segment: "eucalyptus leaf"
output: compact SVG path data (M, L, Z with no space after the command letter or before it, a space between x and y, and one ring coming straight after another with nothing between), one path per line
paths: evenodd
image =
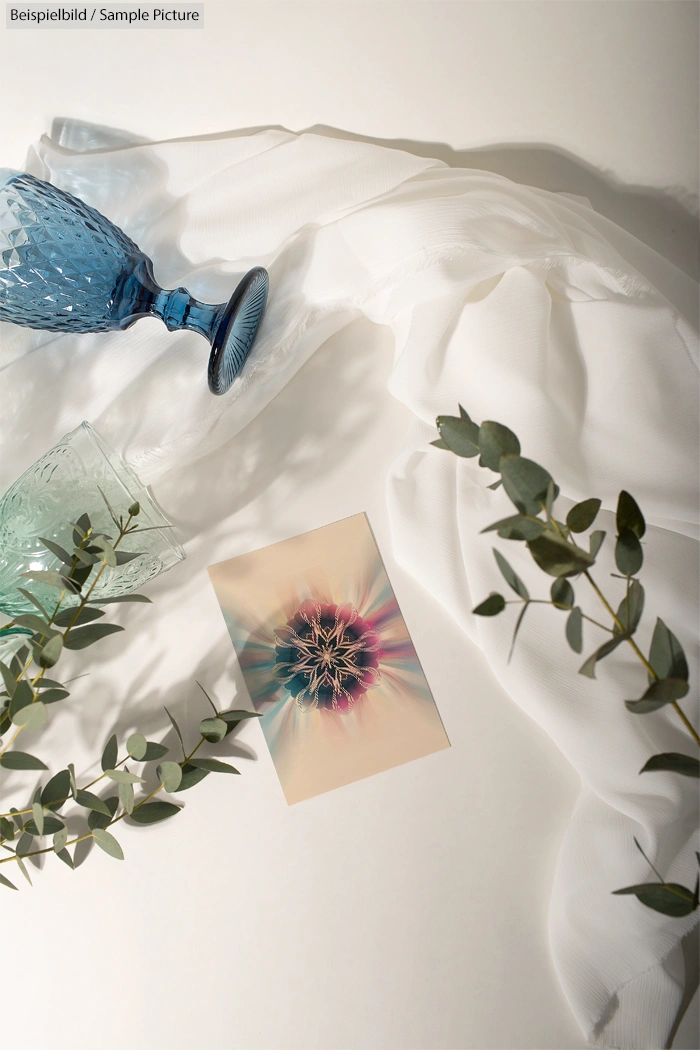
M51 618L44 606L38 598L28 590L17 586L17 591L26 599L35 606L47 621Z
M574 607L567 618L565 629L566 638L572 650L577 653L581 653L583 646L583 638L582 634L583 620L582 611L580 607Z
M34 802L32 806L32 813L38 836L42 836L44 832L44 814L40 802Z
M68 837L68 830L65 826L53 834L53 848L56 853L60 853L65 848Z
M505 454L520 455L520 443L515 434L508 428L496 422L490 421L484 421L478 431L478 445L481 454L479 464L498 473L500 457Z
M613 891L615 895L635 895L641 903L650 908L671 917L680 917L690 914L694 909L694 900L692 892L682 885L671 883L651 883L636 885Z
M134 791L133 784L120 782L118 785L118 797L123 807L127 814L131 814L134 808Z
M502 612L505 607L505 600L502 595L496 592L492 592L489 597L472 610L474 614L482 616L493 616Z
M65 848L61 850L56 852L56 856L59 858L72 870L74 869L74 862L68 850Z
M60 545L54 541L40 536L38 539L42 544L62 562L69 567L71 567L73 563L72 556Z
M632 576L639 572L643 563L643 551L639 540L634 532L629 529L624 529L617 538L615 549L615 560L619 572L626 576Z
M125 630L122 626L115 624L92 624L72 630L69 634L64 635L63 643L65 648L73 650L82 649L110 635Z
M22 614L15 617L14 623L19 626L26 627L36 634L48 639L57 633L44 619L35 614Z
M4 875L0 874L0 884L10 889L17 890L17 887L7 878Z
M450 450L449 446L443 439L439 438L430 442L431 445L439 449L444 450Z
M74 799L77 794L77 786L74 767L73 763L68 763L67 767L69 775L70 783L71 794Z
M34 850L33 836L24 830L18 841L16 849L16 854L19 856L26 856Z
M109 598L99 599L94 599L94 604L101 605L120 603L152 603L151 599L144 595L135 593L133 594L129 594L121 595Z
M104 771L106 777L119 784L128 784L143 783L143 778L125 769L109 769Z
M120 845L114 836L104 829L100 828L95 828L92 833L95 842L102 850L115 859L124 860L124 855Z
M590 678L595 678L595 669L597 662L605 657L615 650L621 643L627 640L631 635L627 632L621 632L604 643L589 657L579 669L579 673Z
M682 648L679 641L660 618L656 622L649 654L649 662L659 679L670 678L680 678L687 681L689 676L688 665Z
M695 757L684 754L669 752L655 755L647 761L640 771L640 773L652 771L667 771L695 778L700 778L700 761Z
M588 570L594 563L594 559L586 552L580 548L576 548L552 533L544 532L539 536L526 542L536 564L548 574L557 577L573 576Z
M156 801L142 804L134 809L130 817L131 821L139 824L146 825L156 823L169 818L179 813L182 807L163 801Z
M552 479L548 472L535 462L515 454L504 454L501 459L499 465L505 490L510 499L521 513L535 516L541 511L546 500L548 485Z
M12 716L12 721L14 725L30 730L36 730L41 728L46 721L47 715L47 711L45 706L41 701L37 701L22 708Z
M119 804L119 800L117 796L111 796L103 800L109 811L109 816L95 810L90 811L87 821L89 829L103 828L110 823L115 814Z
M54 571L48 570L31 570L20 574L22 578L27 578L44 585L62 591L67 591L71 593L79 593L79 588L73 580Z
M118 755L118 744L116 735L114 733L108 741L104 749L101 759L101 767L104 772L111 770L116 766Z
M529 598L529 593L524 583L514 571L503 555L495 548L493 552L501 573L508 584L514 592L527 601Z
M43 789L41 795L41 803L46 808L54 810L58 810L70 796L71 792L70 777L69 769L64 769L52 776Z
M46 770L48 767L40 760L28 753L13 750L6 752L0 756L0 766L7 769L22 770Z
M207 776L209 775L208 771L196 767L190 763L186 763L182 768L182 778L179 786L176 792L181 792L194 786Z
M219 717L228 723L233 722L238 722L245 719L263 717L260 713L253 711L232 709L219 714Z
M574 591L571 585L567 579L563 577L559 577L552 584L550 593L552 601L558 607L564 609L572 609L574 605L575 599Z
M129 552L121 550L115 551L116 565L119 566L125 564L137 558L142 557L144 552ZM144 532L148 530L140 530Z
M601 499L591 498L583 501L571 508L567 515L566 520L567 527L574 533L580 533L585 531L592 525L596 518L601 506Z
M49 704L61 701L69 696L70 694L67 690L61 689L47 689L41 693L41 699L44 704Z
M78 805L91 811L103 814L109 818L113 815L113 811L109 807L105 801L88 790L78 790L76 794L75 800Z
M169 749L165 745L155 742L151 742L147 742L146 750L142 758L137 760L141 762L149 762L160 759L169 753Z
M32 882L29 874L25 865L23 861L20 857L17 857L17 866L22 874L29 884L32 887Z
M146 738L141 733L133 733L127 740L126 745L129 755L136 761L142 761L146 753L148 745Z
M500 520L485 528L481 532L497 531L500 538L523 541L532 539L541 534L547 526L545 522L535 518L529 518L522 514L518 514Z
M36 659L39 665L44 668L49 668L55 665L59 659L63 650L64 638L61 634L55 634L41 648L37 654Z
M619 495L616 516L616 524L618 535L627 530L631 530L639 540L644 536L646 528L644 517L634 498L627 492L623 490Z
M223 739L226 732L226 722L217 717L215 718L206 718L202 720L199 725L199 733L209 742L215 743Z
M479 427L466 416L455 417L447 416L438 416L436 422L441 438L452 452L460 457L471 458L479 454Z
M23 708L32 704L35 695L29 683L26 679L22 679L16 686L9 705L9 714L11 718Z
M182 768L178 763L171 761L166 761L157 767L157 775L165 790L169 792L175 792L180 785L182 778Z
M526 600L521 610L517 620L512 639L508 659L508 663L511 660L514 650L516 639L526 612L529 607L530 601Z
M64 825L63 820L51 815L44 815L43 822L40 831L35 817L27 822L24 829L26 833L32 836L51 835L61 830Z
M595 559L605 539L606 534L605 531L600 530L596 530L589 536L589 548L591 556Z
M96 620L104 616L104 612L100 609L85 606L79 612L73 607L62 610L55 616L54 621L56 625L60 627L77 626Z
M231 774L239 774L238 770L229 764L212 758L192 758L190 764L196 768L210 772L215 772Z
M642 698L633 701L627 700L625 704L629 711L638 714L644 714L653 712L666 705L675 702L685 696L690 688L686 679L674 678L668 678L652 682L647 689Z
M16 679L8 666L0 662L0 673L1 673L5 689L10 697L12 697L17 685Z
M12 823L6 817L0 817L0 835L2 839L11 841L14 839L15 829Z

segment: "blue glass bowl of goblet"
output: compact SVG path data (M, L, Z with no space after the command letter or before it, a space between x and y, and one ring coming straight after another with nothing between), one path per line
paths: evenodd
M226 304L210 305L194 299L184 287L164 291L154 279L152 262L124 232L95 209L70 194L27 173L0 168L0 319L31 328L70 333L100 332L126 329L143 316L159 316L169 330L189 329L207 338L211 346L208 368L208 385L213 394L224 394L240 371L251 349L266 306L269 280L266 269L257 266L245 275Z

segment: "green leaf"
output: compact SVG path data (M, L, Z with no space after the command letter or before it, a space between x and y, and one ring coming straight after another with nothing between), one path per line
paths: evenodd
M74 869L74 863L72 858L68 850L65 848L61 850L56 852L56 856L59 858L72 870Z
M0 873L0 884L14 890L17 890L17 887L7 878Z
M558 490L551 478L547 488L545 504L545 511L548 520L552 518L554 503L558 494Z
M656 623L649 653L649 662L659 679L672 678L680 678L687 681L689 676L687 661L682 648L678 640L661 619L659 618Z
M671 917L680 917L690 914L694 909L694 900L692 892L685 887L674 883L652 883L636 885L613 891L617 895L635 895L639 901L647 907Z
M572 650L577 653L581 653L583 646L583 638L582 634L583 620L582 610L578 607L574 607L567 618L565 629L566 638Z
M166 761L157 767L157 775L165 790L169 792L175 792L180 785L182 778L182 769L178 763L171 761Z
M140 759L134 760L142 762L148 762L160 759L169 753L169 749L165 745L158 743L149 741L144 754Z
M164 708L169 719L175 730L179 740L183 753L183 757L186 754L182 734L179 726L173 715L169 711L166 706Z
M182 768L182 778L179 786L176 792L181 792L194 786L208 775L208 771L196 767L190 763L186 763Z
M121 550L115 551L116 565L119 566L125 564L137 558L142 557L144 552L129 552ZM149 531L144 529L143 531Z
M472 610L474 614L482 616L493 616L502 612L505 607L505 600L502 595L496 592L492 592L489 597Z
M30 876L22 859L17 856L17 866L31 887L32 883Z
M233 709L220 713L219 717L228 723L235 722L250 718L259 718L263 716L257 712L245 710L237 710Z
M56 853L60 853L65 848L68 837L68 830L65 826L53 834L53 848Z
M110 635L125 630L122 626L115 624L90 624L90 625L72 630L69 634L65 635L63 640L65 648L73 650L82 649Z
M515 593L525 600L529 600L529 593L524 583L514 571L503 555L495 548L493 552L501 573L508 584Z
M58 810L70 796L71 792L70 787L70 775L68 769L64 769L52 776L43 789L41 795L41 804L46 808L54 810Z
M119 800L117 796L111 796L103 800L110 813L109 817L99 811L93 810L89 813L87 820L88 826L92 831L96 828L104 828L111 820L116 812L119 804Z
M23 578L27 578L44 585L61 591L65 590L71 593L79 593L79 589L74 581L54 571L46 570L30 570L19 575Z
M552 600L556 606L565 609L573 609L575 598L574 591L568 580L563 577L559 577L552 584L550 593Z
M673 752L655 755L647 761L640 771L640 773L652 771L668 771L695 778L700 778L700 761L695 757Z
M638 626L644 609L644 590L639 580L634 580L630 585L628 594L621 602L616 613L617 620L622 624L623 629L628 630L632 635ZM619 634L620 628L615 623L612 630Z
M484 421L478 431L478 444L481 455L479 465L498 472L501 455L508 454L520 455L520 442L514 433L506 427L496 422L490 421Z
M75 558L83 567L87 567L91 570L92 566L100 560L92 550L82 549L76 546L74 549L73 554Z
M11 841L14 839L15 829L12 823L5 817L0 817L0 836L5 840Z
M480 531L482 532L497 531L499 537L510 540L528 540L537 537L546 527L545 522L534 518L528 518L523 515L519 514L498 521Z
M42 618L35 614L22 614L15 617L14 622L17 626L26 627L36 634L48 639L57 633L53 628L49 627L48 623Z
M93 604L104 605L118 603L132 602L137 603L150 603L153 601L144 595L133 593L135 594L128 594L102 599L95 599Z
M101 560L107 565L111 567L116 567L117 563L117 555L111 543L105 538L101 536L94 537L93 545L101 552Z
M128 784L143 783L143 778L125 769L109 769L104 771L106 776L111 780L120 784Z
M74 799L77 794L77 786L74 767L73 763L69 763L67 767L69 773L71 794Z
M32 704L34 697L34 693L29 683L23 678L17 685L11 699L9 707L9 714L11 718L21 709Z
M442 450L450 450L448 445L444 440L440 438L430 442L431 445Z
M226 722L218 718L206 718L201 721L199 725L199 733L209 742L216 743L223 739L226 732Z
M17 855L25 856L34 850L34 844L32 840L32 836L26 831L23 831L17 843L16 852Z
M42 836L44 832L44 815L43 810L39 801L32 804L32 813L38 836Z
M133 784L120 782L118 785L118 797L124 809L128 815L132 813L134 806L134 791Z
M63 821L57 817L45 815L43 821L42 830L40 831L35 818L28 821L25 827L25 832L31 836L52 835L64 827Z
M36 607L47 621L50 619L50 615L37 597L29 591L18 586L17 591L27 600Z
M644 518L640 509L633 497L623 489L619 495L616 516L616 523L618 535L629 529L639 540L644 536L646 527Z
M70 695L69 691L62 689L46 689L41 694L41 699L44 704L49 704L61 701L61 700L66 698Z
M499 468L501 472L505 490L510 499L521 513L535 516L541 511L546 499L548 485L552 479L548 472L535 462L515 454L505 454L500 461Z
M55 616L54 622L61 627L67 627L71 624L78 626L95 620L104 616L104 612L100 609L93 608L89 606L86 606L79 612L73 607L62 610Z
M127 740L126 746L129 754L135 761L142 761L146 753L148 745L145 737L139 733L133 733Z
M103 814L109 818L114 814L104 800L86 789L77 791L75 800L78 805L91 811Z
M657 710L667 704L677 701L687 694L689 687L688 683L685 679L673 678L667 678L651 683L642 698L633 701L627 700L625 704L629 711L638 714L646 714Z
M0 663L0 673L1 673L5 689L11 698L13 694L17 684L15 677L12 673L8 666L3 663Z
M512 657L517 636L526 612L530 603L528 599L524 604L517 619L511 643L511 645L507 662L510 662Z
M190 764L196 768L211 772L215 772L231 774L239 774L239 771L234 767L228 764L213 758L193 758Z
M614 651L622 642L627 640L630 636L628 632L622 632L602 644L584 663L579 669L579 673L591 678L595 678L595 669L596 663Z
M124 856L120 845L114 836L104 829L100 828L95 828L92 834L96 843L102 850L115 859L123 860Z
M101 769L105 772L114 768L117 762L118 754L118 744L116 735L113 734L108 741L103 752L101 760Z
M21 770L45 770L48 768L45 764L35 757L27 753L19 751L7 751L0 758L0 766L8 769Z
M590 498L583 501L571 508L567 515L566 520L567 527L574 533L580 533L586 531L593 523L601 507L601 499Z
M455 417L447 416L438 416L436 422L441 438L452 452L461 457L470 458L479 454L479 427L466 416Z
M55 634L41 648L36 655L35 658L40 666L45 668L49 668L55 665L59 659L61 655L64 643L63 635Z
M18 812L16 808L10 807L9 811L12 815L13 820L17 829L22 833L23 827L23 821L22 817Z
M41 701L37 701L22 708L12 716L12 720L13 724L29 730L36 730L41 728L45 724L47 716L47 711L45 706Z
M600 529L596 529L596 531L591 533L589 540L589 549L591 552L591 558L597 558L598 552L602 546L603 539L606 539L606 534Z
M182 807L166 802L156 801L143 804L134 809L130 817L133 822L144 825L152 824L169 818L179 813Z
M70 568L73 564L71 555L61 546L55 542L41 536L37 539L52 553L62 562Z
M627 576L632 576L639 572L643 563L643 551L638 538L632 530L626 529L621 532L616 541L615 554L616 565L620 573Z
M536 564L548 574L553 576L560 577L575 575L587 570L594 564L594 559L586 552L580 548L576 548L548 531L533 539L526 542Z
M487 489L495 491L502 485L502 480L503 479L499 478L487 486Z

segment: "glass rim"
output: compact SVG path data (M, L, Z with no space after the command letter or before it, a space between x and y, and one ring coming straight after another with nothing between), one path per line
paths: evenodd
M138 502L143 507L145 501L145 509L150 512L155 519L151 526L158 531L164 543L179 561L186 560L186 552L180 543L174 538L170 529L163 526L174 527L146 486L122 457L94 428L88 421L84 420L62 440L68 441L80 432L84 433L115 476L131 503ZM119 466L127 477L134 485L137 492L131 492L115 467L113 460L116 460Z

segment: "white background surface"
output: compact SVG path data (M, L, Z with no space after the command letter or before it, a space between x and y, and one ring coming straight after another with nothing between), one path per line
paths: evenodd
M366 509L453 746L450 750L292 808L286 807L258 726L246 726L237 742L243 776L235 781L212 777L185 796L187 812L159 829L123 829L124 865L93 853L75 875L54 862L35 878L35 889L4 902L0 969L15 988L5 1038L27 1048L117 1048L196 1050L264 1048L576 1048L584 1045L556 982L546 946L547 901L557 847L577 794L577 779L547 739L501 692L480 655L392 560L384 496L385 474L403 439L408 413L384 391L393 351L387 335L359 321L329 342L264 413L230 444L196 466L169 474L154 492L181 529L189 560L150 588L155 604L123 615L128 634L100 644L101 662L53 723L45 748L85 769L115 725L163 734L162 701L191 722L200 717L195 677L229 701L236 672L205 565ZM692 272L694 227L688 212L697 189L697 6L693 3L206 3L202 27L31 27L0 29L2 163L22 167L26 147L59 117L77 117L158 139L273 124L300 130L318 123L540 185L588 195L598 208Z

